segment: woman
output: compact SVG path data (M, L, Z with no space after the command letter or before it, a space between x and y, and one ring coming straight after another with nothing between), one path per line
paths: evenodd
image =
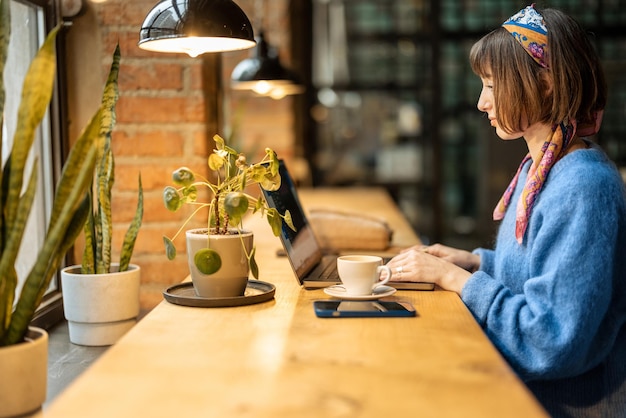
M492 341L550 413L556 416L624 416L626 409L626 235L626 201L623 183L616 169L599 147L584 138L595 133L599 127L606 98L606 88L599 60L584 32L576 22L557 10L539 10L532 5L522 10L474 45L470 54L471 65L483 84L477 107L486 114L497 135L504 141L524 138L529 152L495 210L493 219L501 220L494 250L478 248L471 253L440 245L410 248L388 262L398 281L433 281L442 288L458 293Z

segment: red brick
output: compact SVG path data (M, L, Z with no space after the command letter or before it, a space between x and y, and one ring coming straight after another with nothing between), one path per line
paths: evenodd
M204 122L204 102L202 97L153 97L121 96L117 104L117 119L119 123L176 123L193 122L200 123Z
M115 190L121 191L136 190L138 173L141 172L142 180L142 184L144 191L157 190L161 190L166 185L171 183L171 173L179 166L175 164L164 164L154 163L138 165L133 165L121 164L118 160L115 170Z
M183 66L177 63L161 62L152 62L147 65L143 62L139 62L135 64L122 61L120 66L119 79L119 88L121 92L141 90L183 90Z
M140 128L141 130L134 129L130 131L123 126L118 124L113 134L112 145L115 158L127 156L150 157L182 157L184 152L184 143L185 139L183 133L179 130L156 130L149 128Z
M93 5L99 15L99 23L105 26L113 26L128 25L137 26L137 34L141 25L148 13L156 3L154 0L135 0L131 1L125 0L118 1L112 0L107 0L109 1Z

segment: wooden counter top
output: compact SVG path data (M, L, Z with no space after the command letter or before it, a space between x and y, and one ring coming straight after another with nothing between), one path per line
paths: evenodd
M356 318L320 319L314 316L312 300L329 298L320 290L300 289L286 259L275 255L281 244L264 222L253 222L261 279L276 285L275 300L255 305L226 308L192 308L179 306L163 301L52 403L36 415L45 418L210 417L489 417L535 417L547 415L491 344L457 295L443 291L400 291L388 299L412 301L418 312L418 318ZM394 245L405 246L419 242L391 199L380 189L356 189L324 190L301 190L301 199L305 206L336 206L345 209L364 210L386 218L394 230Z

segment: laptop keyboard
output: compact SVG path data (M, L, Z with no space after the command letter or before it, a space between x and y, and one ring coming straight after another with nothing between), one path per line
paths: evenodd
M340 281L338 276L336 260L336 256L325 256L319 263L307 276L305 280L324 281L336 282Z
M336 266L336 263L331 262L326 265L320 275L320 278L325 281L338 279L338 274Z

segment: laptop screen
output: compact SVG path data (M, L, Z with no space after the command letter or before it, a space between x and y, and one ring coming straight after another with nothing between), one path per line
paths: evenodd
M294 231L283 223L283 225L280 237L291 264L299 280L300 280L313 268L319 263L322 258L322 251L315 237L312 229L303 210L298 197L296 187L283 160L281 160L279 170L281 178L281 185L279 189L275 191L262 190L264 196L267 201L269 206L277 209L281 214L288 210L291 214L296 231Z

